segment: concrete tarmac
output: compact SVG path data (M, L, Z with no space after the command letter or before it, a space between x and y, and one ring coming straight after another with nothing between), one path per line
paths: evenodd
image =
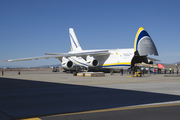
M118 119L125 118L123 119L146 118L150 119L157 118L169 118L168 115L172 118L179 119L180 101L180 77L165 77L161 74L157 75L146 75L143 77L130 77L122 76L119 74L115 74L113 77L108 74L104 77L78 77L71 74L57 73L53 73L49 71L21 71L21 75L17 75L18 71L7 71L0 78L0 120L20 119L29 118L47 120L51 119L52 120L59 119L66 120L70 120L76 119L80 120L87 119ZM133 110L128 108L134 106ZM155 108L151 106L156 105ZM138 106L145 106L143 108Z

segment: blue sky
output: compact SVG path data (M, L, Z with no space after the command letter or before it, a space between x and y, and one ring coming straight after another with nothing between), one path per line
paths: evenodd
M61 62L57 59L45 59L28 61L18 62L3 62L3 60L21 58L29 57L44 56L44 53L65 53L70 51L69 28L74 28L77 37L83 49L105 49L128 48L134 48L134 41L136 33L139 27L144 27L153 40L158 50L159 56L157 57L151 56L149 57L160 59L162 63L172 63L180 61L180 9L180 0L0 0L0 52L0 66L21 66L26 67L33 66L57 64Z

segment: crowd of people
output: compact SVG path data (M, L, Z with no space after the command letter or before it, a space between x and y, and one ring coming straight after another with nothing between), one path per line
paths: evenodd
M159 74L163 74L161 73L168 74L179 74L179 70L177 66L176 70L176 72L174 68L165 69L153 68L148 68L134 67L133 69L129 68L127 70L127 74L131 74L129 75L133 74L138 71L141 71L142 75L147 74L156 74L154 75ZM123 69L120 69L120 74L123 75L124 74Z

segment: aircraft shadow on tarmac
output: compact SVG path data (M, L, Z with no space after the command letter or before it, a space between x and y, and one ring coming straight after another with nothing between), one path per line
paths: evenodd
M163 94L147 92L143 92L130 90L116 89L105 88L95 87L76 85L65 84L46 82L41 82L28 80L24 80L4 78L0 78L0 111L14 118L40 116L45 115L65 113L85 111L103 109L113 108L120 107L135 105L148 104L153 103L173 101L180 100L180 96L174 95Z

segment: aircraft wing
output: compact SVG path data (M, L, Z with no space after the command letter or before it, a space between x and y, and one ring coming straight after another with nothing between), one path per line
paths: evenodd
M61 55L63 53L43 53L46 55Z
M80 56L78 57L83 56L92 55L93 56L108 55L110 54L108 50L104 50L100 51L96 51L90 52L92 51L85 52L71 53L58 53L58 55L52 55L48 54L51 56L47 56L35 57L31 57L18 59L6 60L3 61L5 62L9 62L20 61L24 61L31 60L36 59L34 60L42 59L57 58L67 57L74 56L78 56L76 57Z
M18 59L4 60L4 62L8 62L21 61L26 61L36 59L34 60L43 59L55 58L62 57L60 56L56 56L58 55L54 56L48 56L34 57L22 58Z

